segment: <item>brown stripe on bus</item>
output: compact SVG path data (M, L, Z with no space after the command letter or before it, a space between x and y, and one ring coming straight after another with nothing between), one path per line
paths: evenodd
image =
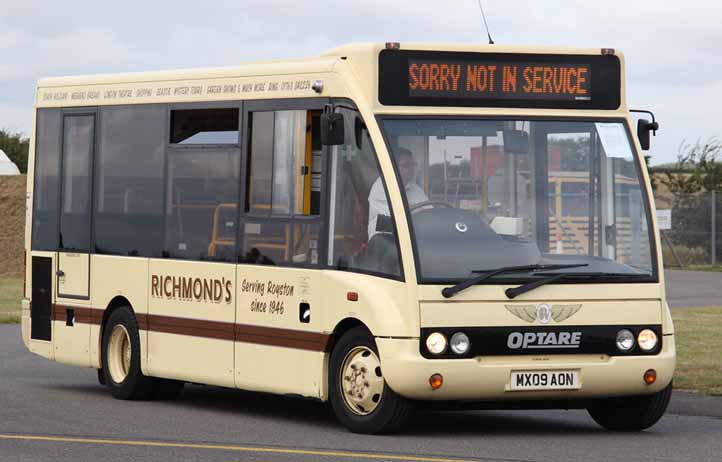
M146 331L241 342L306 350L329 352L331 343L331 335L320 333L272 327L238 324L227 322L203 320L151 314L135 313L138 329ZM53 320L67 322L67 309L74 309L75 323L101 325L105 309L101 309L53 304Z

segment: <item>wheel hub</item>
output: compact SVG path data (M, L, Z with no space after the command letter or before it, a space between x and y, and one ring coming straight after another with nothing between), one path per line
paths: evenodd
M342 365L339 383L341 388L341 393L348 408L357 415L368 415L375 410L382 397L384 386L384 381L381 373L380 362L376 354L369 347L361 346L353 349L347 354Z
M114 382L119 384L123 382L126 378L130 369L132 353L131 345L129 335L124 326L119 324L113 327L108 345L107 355L109 372L111 377Z

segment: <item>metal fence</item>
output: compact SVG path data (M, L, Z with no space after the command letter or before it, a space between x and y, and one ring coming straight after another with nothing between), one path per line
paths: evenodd
M684 267L698 265L713 265L722 264L722 192L707 192L691 194L676 194L658 195L655 199L660 230L664 264L668 267Z

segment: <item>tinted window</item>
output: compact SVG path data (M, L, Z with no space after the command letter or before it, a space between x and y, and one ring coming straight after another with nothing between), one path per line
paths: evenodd
M34 169L35 179L33 197L32 249L54 251L58 246L58 216L59 194L60 147L61 139L61 112L57 109L41 109L37 111Z
M220 261L234 261L237 228L240 158L240 149L204 148L182 149L168 150L168 184L166 214L166 249L168 257Z
M60 248L75 251L88 251L90 242L90 188L91 180L90 171L93 152L94 132L94 116L90 115L64 116L62 171L62 211L60 223Z
M95 252L108 254L150 256L161 256L163 244L163 192L166 107L157 105L126 107L104 107L101 112L100 149L97 158L95 189L96 207L94 223L95 229Z
M318 243L320 231L320 222L309 223L287 222L281 222L276 220L262 221L246 220L244 227L244 243L241 262L248 263L274 265L279 264L317 264L319 256L318 251Z
M238 128L239 124L238 115L240 111L236 108L225 108L221 109L205 109L175 110L171 111L170 143L187 145L200 144L237 144L239 140Z

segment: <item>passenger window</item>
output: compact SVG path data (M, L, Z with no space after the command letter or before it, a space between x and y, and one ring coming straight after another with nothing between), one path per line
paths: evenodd
M401 269L396 232L393 222L386 187L383 181L372 142L360 116L356 111L343 109L339 111L344 115L346 140L344 145L334 147L331 156L331 177L329 181L331 192L328 264L338 269L352 269L399 277L401 273Z
M318 244L321 226L320 222L304 223L285 223L277 220L261 221L247 219L244 225L244 245L241 260L244 263L263 264L272 265L285 263L314 265L319 263Z
M289 111L254 112L249 115L250 131L246 216L243 229L244 239L239 261L256 264L304 264L315 265L319 263L318 243L320 232L322 160L319 125L320 111L293 110Z
M95 253L151 257L160 257L163 249L163 206L165 129L167 109L165 105L139 105L135 106L117 107L108 106L101 108L100 126L100 150L96 158L96 169L95 192L96 202L94 219Z
M88 252L90 244L90 201L91 171L95 122L95 115L69 115L64 117L62 168L62 212L60 222L60 248L66 250Z
M238 144L239 140L239 112L238 108L214 108L207 109L171 110L170 144L195 145L201 144L210 145L218 144L222 145L229 144Z
M34 162L35 180L33 198L32 250L56 251L58 247L58 220L59 216L58 205L58 198L60 194L60 147L62 118L60 109L39 109L37 113L35 158Z
M238 108L226 109L209 109L185 111L174 111L172 123L182 120L187 122L179 143L168 148L167 157L167 172L165 257L217 261L235 261L235 251L237 228L240 158L240 147L235 146L223 147L221 135L223 128L236 133L227 140L237 144ZM212 145L194 146L191 144L208 144Z

